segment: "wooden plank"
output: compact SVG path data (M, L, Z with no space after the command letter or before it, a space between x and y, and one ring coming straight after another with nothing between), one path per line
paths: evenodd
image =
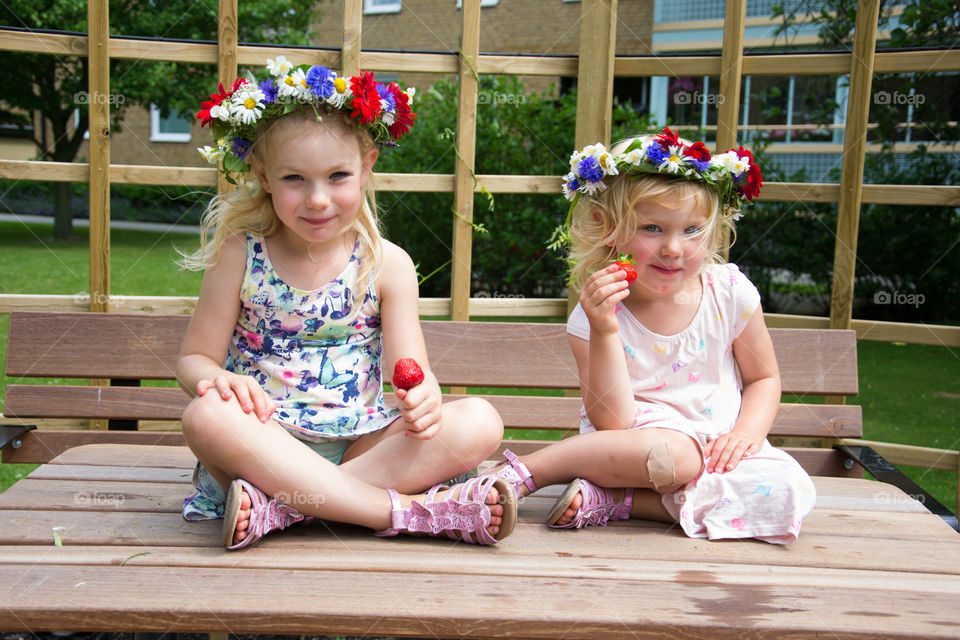
M479 77L476 70L479 53L480 27L480 0L464 0L461 9L461 25L458 76L459 84L456 136L456 156L454 188L451 279L450 292L451 301L450 316L452 320L462 321L469 319L469 302L471 291L476 138Z
M44 385L9 385L5 397L4 410L7 417L27 418L36 417L71 418L96 417L111 419L130 420L150 419L157 420L179 420L190 399L188 395L179 388L133 387L54 386Z
M129 545L143 545L155 554L163 547L211 548L222 554L220 535L223 524L220 520L188 522L177 513L136 513L116 511L47 511L6 509L0 508L0 555L12 545L13 555L24 545L45 545L49 549L55 549L53 531L55 527L64 547L68 548L71 556L81 551L80 545L91 545L107 549ZM121 557L110 564L118 564L131 553L121 552ZM0 565L11 564L6 560L0 560Z
M218 0L217 64L218 78L222 86L229 87L238 76L237 48L238 44L238 0ZM216 177L217 191L218 195L224 195L232 192L236 189L235 185L230 183L225 175L218 172Z
M158 434L127 432L131 441L137 436L136 441L142 442L151 437L155 442L137 444L120 442L77 446L71 447L54 458L50 463L54 465L103 465L123 467L131 467L135 469L161 468L186 469L192 471L196 463L196 458L184 444L181 433ZM110 437L114 434L121 435L125 432L111 432ZM178 440L178 444L169 444Z
M425 53L382 51L360 51L360 68L376 72L382 71L408 73L440 73L453 75L457 73L458 61L456 54L448 53Z
M127 466L75 465L56 464L45 464L32 471L27 477L36 480L72 480L102 482L153 482L174 483L179 482L187 484L191 483L193 469Z
M176 362L183 336L190 319L185 316L155 316L139 315L66 313L48 314L28 312L11 313L7 353L7 375L37 377L81 377L174 379Z
M34 430L22 435L22 447L15 449L6 446L3 451L3 463L31 463L51 461L62 455L70 455L75 447L92 446L101 446L113 444L127 446L141 445L151 447L160 445L158 449L171 448L185 451L183 435L179 432L106 431L70 430ZM142 458L144 465L151 458ZM92 464L113 464L106 462L96 462Z
M879 11L879 0L865 0L858 3L853 52L851 59L850 86L845 124L843 161L840 186L841 194L838 209L837 234L833 264L834 274L831 294L830 327L834 329L849 329L851 325L859 222L864 165L864 148L866 143L876 39L876 28Z
M900 590L895 575L884 585L879 579L869 588L829 585L725 584L721 575L696 570L636 580L609 580L600 572L589 578L554 580L513 576L439 575L428 573L343 572L315 570L261 571L242 568L223 569L122 566L21 565L0 567L0 581L8 585L0 625L7 630L49 629L54 630L229 631L233 633L295 633L308 628L316 634L332 629L347 635L441 637L504 637L555 638L561 628L566 638L675 637L677 633L722 639L743 637L742 626L749 626L752 638L778 638L820 633L827 619L837 638L871 637L953 637L960 620L955 593L934 588L916 592ZM264 594L287 594L293 584L298 592L325 594L305 608L296 598L269 597L269 611L264 613ZM184 585L212 585L218 588L203 590L203 597L184 598ZM604 594L588 607L570 605L582 601L582 593ZM258 584L258 589L225 589L223 585ZM891 598L909 615L890 614ZM656 593L637 608L637 594Z
M0 508L26 510L50 510L106 512L122 511L162 513L180 513L183 499L191 492L184 483L87 481L59 480L55 481L24 478L0 494Z
M361 46L363 11L362 0L345 0L343 4L343 29L341 67L341 75L348 76L358 74L361 70Z
M724 20L719 93L716 138L716 153L721 153L733 148L736 144L743 62L743 44L746 13L746 0L727 0Z
M89 305L90 311L106 311L110 293L110 186L109 175L110 153L110 100L106 99L110 94L109 7L107 0L89 0L87 13L89 45L88 59L89 125L89 255Z

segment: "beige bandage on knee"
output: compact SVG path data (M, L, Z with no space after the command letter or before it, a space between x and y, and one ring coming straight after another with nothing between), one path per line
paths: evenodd
M670 487L676 484L676 476L673 458L670 454L668 444L664 442L660 442L651 447L646 464L649 477L655 489L659 490L663 488Z

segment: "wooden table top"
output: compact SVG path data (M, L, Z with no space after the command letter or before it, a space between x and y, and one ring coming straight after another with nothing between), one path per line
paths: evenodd
M187 523L180 515L180 504L188 492L194 458L187 448L92 445L70 449L0 495L0 630L159 631L439 637L597 638L650 637L773 638L795 637L864 638L960 637L960 535L897 488L866 480L815 478L819 499L797 542L785 548L756 541L710 541L686 538L677 526L638 520L573 531L552 530L541 524L560 487L549 487L523 501L515 533L495 547L479 547L443 540L402 537L380 540L361 527L315 522L270 535L255 547L231 553L219 546L220 522Z

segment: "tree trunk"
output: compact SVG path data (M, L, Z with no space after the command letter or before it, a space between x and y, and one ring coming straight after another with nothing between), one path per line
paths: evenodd
M54 238L57 240L76 240L72 224L72 215L70 203L70 183L64 182L53 183L54 206Z

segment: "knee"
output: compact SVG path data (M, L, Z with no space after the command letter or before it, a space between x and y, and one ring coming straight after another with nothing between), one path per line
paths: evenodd
M192 447L218 438L225 422L225 415L228 404L215 393L209 393L203 396L196 396L186 407L181 419L183 434L188 443Z
M692 440L686 441L679 439L670 439L657 442L650 447L646 460L646 468L651 485L658 493L669 493L679 489L694 479L700 474L703 464L698 449Z
M464 402L464 414L467 418L471 433L475 433L477 437L485 444L495 447L501 442L504 431L502 419L491 403L481 398L466 398Z

